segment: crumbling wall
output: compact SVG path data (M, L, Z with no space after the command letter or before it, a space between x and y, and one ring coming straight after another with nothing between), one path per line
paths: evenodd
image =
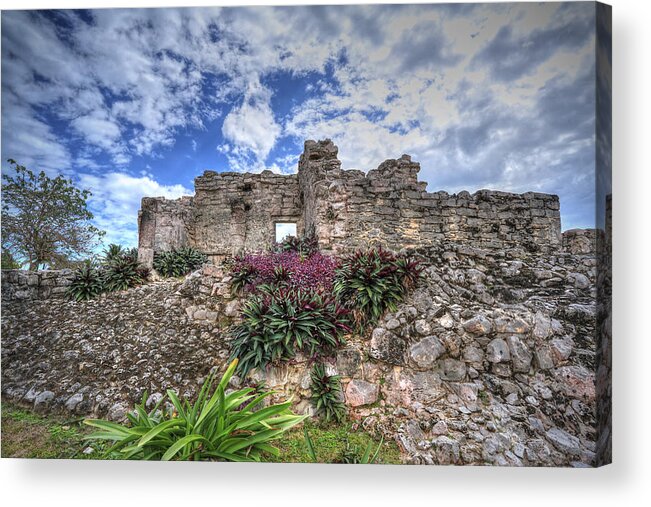
M308 139L300 158L297 175L280 175L267 171L259 174L207 171L195 180L195 196L173 201L160 198L144 198L139 216L139 258L150 266L154 252L188 244L200 249L216 263L226 256L246 251L258 251L267 248L275 240L275 222L296 222L298 234L315 232L322 250L333 253L375 244L394 249L432 245L441 240L464 242L478 247L495 249L518 247L533 251L552 251L561 247L559 199L554 195L530 192L521 194L484 190L471 194L464 192L451 195L443 191L430 193L426 191L427 183L418 181L419 164L406 155L396 160L388 160L366 174L359 170L342 170L337 147L329 140L315 142Z
M365 173L358 170L342 170L337 157L337 150L330 140L317 142L307 141L299 165L299 182L305 204L305 222L308 230L313 226L322 249L334 252L376 244L393 249L431 245L442 240L465 242L483 248L523 247L532 250L558 249L561 243L559 198L554 195L528 192L523 194L481 190L471 195L467 191L451 195L443 191L431 193L426 191L427 182L418 182L419 165L406 154L396 160L386 160L378 168Z
M570 229L562 233L562 246L563 250L574 254L593 254L596 252L597 244L597 236L599 231L596 229Z
M203 175L195 179L194 216L193 226L195 231L193 245L215 260L244 251L258 251L269 247L275 239L275 224L279 222L297 223L297 233L302 235L303 227L302 209L298 188L298 177L294 175L279 175L266 170L260 174L218 173L207 170Z
M188 195L172 201L162 197L153 198L149 197L143 198L138 216L139 239L138 248L138 255L139 261L148 266L152 266L154 253L186 246L193 243L193 229L194 199Z
M399 443L406 463L583 466L595 464L598 439L595 409L599 381L595 382L595 372L600 366L595 335L598 323L595 293L596 257L559 252L526 254L521 250L484 250L447 242L413 252L425 263L424 278L394 311L386 314L368 334L346 336L346 344L327 365L329 372L340 375L349 416L367 429ZM230 354L228 328L241 313L241 300L231 297L229 279L219 266L205 266L182 281L170 280L103 295L89 301L15 301L2 306L2 396L38 409L120 420L147 389L150 408L168 388L193 400L206 374L214 368L224 371ZM299 356L294 361L253 370L247 378L234 377L230 388L264 382L276 402L293 396L294 410L311 414L310 358Z

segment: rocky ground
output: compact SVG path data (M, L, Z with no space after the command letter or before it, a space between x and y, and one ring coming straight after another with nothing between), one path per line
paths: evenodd
M358 411L365 423L399 439L411 463L586 466L593 463L595 444L595 263L593 257L564 254L543 257L515 251L495 254L450 245L421 252L431 265L425 272L426 280L395 313L387 315L373 333L366 349L370 359L363 379L379 385L379 407Z
M136 402L140 400L145 390L155 398L169 388L192 396L202 379L213 366L222 366L229 354L222 336L224 310L216 303L195 319L194 300L211 296L197 291L196 298L182 295L189 283L172 280L153 283L126 291L106 294L89 301L77 302L60 299L17 301L2 305L2 394L14 401L33 404L36 410L65 411L119 419Z
M516 250L487 252L451 243L416 251L427 267L423 281L396 311L387 315L367 336L348 336L348 343L332 361L330 369L342 376L345 398L352 418L364 427L398 441L406 463L588 466L595 460L595 258L589 254L544 255ZM11 400L32 404L38 410L64 411L119 419L147 390L152 402L168 387L191 397L209 370L223 367L229 353L225 329L236 315L239 302L228 297L228 279L219 268L209 266L181 281L161 281L120 293L107 294L88 302L72 302L61 299L2 302L2 395ZM278 399L294 394L297 411L309 411L309 365L300 359L290 364L252 372L251 379L278 390ZM234 386L243 382L234 376Z

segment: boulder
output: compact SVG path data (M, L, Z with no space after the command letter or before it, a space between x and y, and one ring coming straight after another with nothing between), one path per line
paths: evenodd
M353 379L348 384L345 391L346 399L346 403L351 406L355 407L372 404L378 400L378 385L358 379Z
M410 360L419 368L429 368L433 366L438 358L445 352L445 347L437 337L433 336L428 336L410 347L409 354Z

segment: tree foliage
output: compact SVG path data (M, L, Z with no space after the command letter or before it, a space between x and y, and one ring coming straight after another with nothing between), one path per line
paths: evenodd
M25 260L31 271L46 266L59 265L70 260L90 255L104 233L89 223L94 217L87 207L87 200L91 193L87 190L81 190L74 186L72 181L61 176L50 178L42 171L37 175L14 160L8 159L14 170L14 175L4 174L2 178L2 245L16 258Z

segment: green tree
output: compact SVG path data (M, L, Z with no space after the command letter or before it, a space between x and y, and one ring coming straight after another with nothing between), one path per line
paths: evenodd
M93 216L87 207L87 200L91 193L87 190L81 190L75 187L72 181L61 176L50 178L42 171L37 175L10 158L8 162L14 167L14 175L2 175L2 246L8 250L14 258L25 260L30 270L35 270L45 266L59 265L81 257L91 255L104 233L89 223Z
M16 261L11 253L2 246L1 252L0 269L20 269L20 264Z

